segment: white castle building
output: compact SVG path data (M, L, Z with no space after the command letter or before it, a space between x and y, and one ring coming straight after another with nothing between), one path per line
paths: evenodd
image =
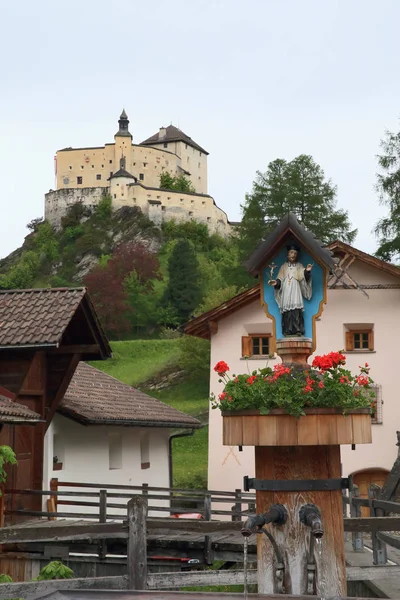
M226 213L217 206L214 200L207 192L207 152L182 131L172 125L160 128L159 132L139 144L134 144L129 128L129 121L124 109L119 120L119 128L114 137L114 143L108 143L101 147L67 148L57 151L56 158L56 169L57 189L49 191L45 196L45 217L54 227L59 228L63 217L71 205L79 202L90 208L94 208L105 194L111 196L114 209L124 206L138 206L149 219L159 226L166 220L186 221L191 220L208 225L209 232L227 236L231 229ZM191 183L195 191L191 193L160 189L160 175L167 172L173 177L185 176Z

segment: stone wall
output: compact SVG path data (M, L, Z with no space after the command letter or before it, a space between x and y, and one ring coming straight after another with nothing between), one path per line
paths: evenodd
M111 187L105 188L83 188L63 189L49 192L45 197L45 217L54 227L59 228L61 223L61 218L66 214L69 207L79 201L85 206L93 208L97 205L103 194L111 194L114 209L118 209L124 206L137 206L156 226L161 227L163 221L174 220L178 222L193 221L206 224L210 232L225 236L231 234L231 226L228 221L226 213L217 206L211 196L205 195L184 193L145 187L138 183L129 183L133 180L122 178L111 179Z
M96 188L79 188L54 190L50 190L45 196L45 219L54 227L58 229L61 225L61 218L66 215L69 208L73 205L80 202L89 208L94 208L103 196L109 190L107 188L94 187Z

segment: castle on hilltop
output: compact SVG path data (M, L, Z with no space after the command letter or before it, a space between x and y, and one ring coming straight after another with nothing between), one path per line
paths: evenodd
M118 121L120 127L114 137L114 143L108 143L101 147L67 148L57 151L56 158L56 173L57 189L49 191L45 196L45 218L56 228L60 227L61 219L67 212L69 207L78 202L89 208L94 208L105 194L112 198L113 208L117 209L123 206L137 206L152 221L159 227L166 220L186 221L193 220L197 222L207 224L210 232L226 235L230 232L231 226L224 211L217 207L214 200L207 192L207 152L182 131L172 125L162 128L154 135L139 144L134 144L129 128L129 121L124 109ZM160 175L164 173L168 173L173 177L185 176L192 183L195 193L182 192L160 188Z

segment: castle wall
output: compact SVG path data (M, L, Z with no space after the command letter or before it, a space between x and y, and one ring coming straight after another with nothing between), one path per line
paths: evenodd
M138 183L132 183L132 179L120 177L112 179L110 187L104 188L97 187L77 189L64 189L52 191L45 195L45 217L54 227L59 228L61 223L61 218L66 214L69 207L79 201L85 206L93 208L97 205L103 194L107 193L111 195L113 208L117 209L126 206L138 206L147 217L160 227L163 221L175 219L178 223L190 220L206 224L210 232L225 236L231 234L231 227L228 221L226 213L216 206L212 197L207 195L187 194L165 190L148 188Z
M61 218L66 215L69 208L73 205L79 202L90 208L94 208L103 196L108 190L108 188L94 187L90 188L86 187L85 188L63 189L54 191L52 190L45 195L45 219L54 227L58 229L61 225Z
M168 172L173 176L181 176L186 170L191 173L190 179L197 193L207 194L207 156L181 142L168 143L168 148L133 145L129 136L115 136L115 143L100 147L58 150L57 155L57 189L64 189L96 187L108 187L111 174L119 170L120 159L124 156L126 160L126 170L132 174L147 187L159 187L161 173ZM175 155L175 150L181 152L182 156Z

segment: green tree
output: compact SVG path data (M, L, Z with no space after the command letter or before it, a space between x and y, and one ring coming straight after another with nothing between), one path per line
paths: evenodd
M30 250L22 253L20 260L14 265L10 269L6 274L1 277L0 282L0 289L25 289L33 287L34 282L39 268L40 262L37 252Z
M338 239L351 243L357 234L357 230L352 230L347 211L336 209L337 199L337 190L331 181L327 180L321 167L309 155L301 155L290 161L276 159L268 165L266 172L258 172L251 193L247 195L243 207L243 217L239 232L239 245L242 258L248 255L266 235L271 232L288 212L292 212L303 225L315 234L318 239L325 243Z
M169 306L174 311L180 323L183 323L189 319L198 305L201 299L201 289L199 279L199 267L197 258L194 250L191 244L187 240L181 239L177 241L168 261L168 272L169 280L163 296L161 304L164 308Z
M189 179L183 175L176 177L172 176L169 172L165 172L160 174L160 189L164 189L186 193L195 193L195 189L193 185Z
M380 203L388 208L389 212L387 216L379 220L375 228L375 233L378 239L379 246L376 252L377 256L388 261L394 260L398 262L400 258L400 132L396 133L386 132L385 137L381 142L380 146L382 150L382 154L378 155L378 162L381 172L377 174L377 183L376 187L379 194Z

